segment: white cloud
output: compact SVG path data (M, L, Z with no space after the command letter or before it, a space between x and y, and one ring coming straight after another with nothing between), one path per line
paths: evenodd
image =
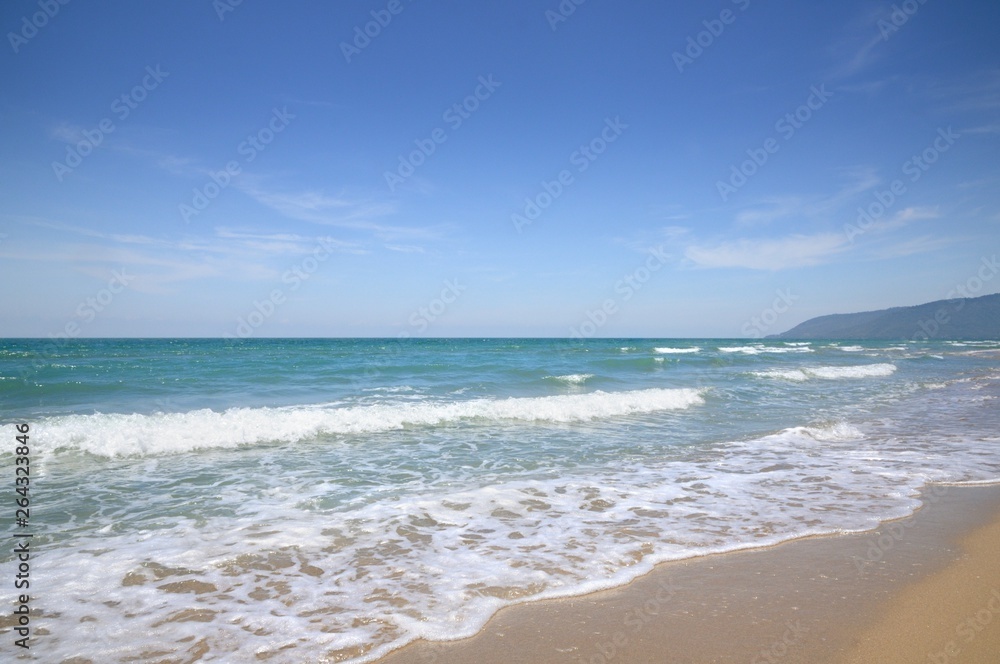
M375 203L332 196L316 191L282 192L267 190L245 177L236 183L236 187L261 204L272 209L289 218L314 223L358 229L377 230L380 226L368 220L375 217L387 215L395 211L394 205L386 203Z
M911 206L900 211L889 220L886 224L886 230L904 226L914 221L928 219L935 219L941 216L937 207L929 207Z
M434 227L418 226L399 226L377 223L371 219L393 214L397 211L396 203L357 199L333 196L317 191L282 192L265 189L258 178L252 178L244 175L236 181L236 187L260 203L288 218L322 225L367 232L384 241L423 239L428 240L439 239L447 228L443 224Z
M928 235L923 235L891 245L882 249L877 252L877 258L885 259L901 257L938 250L955 243L958 238L938 238Z
M949 113L976 112L987 112L991 125L995 115L995 111L1000 108L1000 69L988 69L974 72L957 81L952 80L931 86L928 92L930 96L943 104L943 111Z
M831 195L821 196L806 196L790 195L765 198L750 207L742 209L736 214L735 221L739 226L756 226L769 224L778 220L790 218L799 219L830 218L848 201L876 187L881 181L874 169L868 166L855 166L841 170L848 182Z
M341 253L362 254L369 253L356 243L339 240L328 236L316 237L287 233L265 233L250 231L236 230L223 227L216 229L216 237L230 241L236 246L255 251L259 251L270 255L283 254L304 254L313 250L318 242L322 241L323 245Z
M965 134L1000 134L1000 123L994 123L990 124L969 128L963 129L958 133Z
M392 251L403 253L426 253L423 247L412 245L396 245L386 244L385 248Z
M847 238L844 234L824 233L811 235L795 235L783 238L765 239L741 239L712 246L689 246L685 252L685 257L700 267L711 268L744 268L770 271L817 265L826 262L832 257L848 248Z
M51 129L50 134L52 138L71 144L75 144L85 140L84 131L83 127L64 122L57 125Z
M838 63L829 76L836 78L846 78L854 75L871 66L880 56L880 46L885 40L878 26L880 20L885 18L887 10L882 6L872 6L859 13L846 25L840 41L831 46L831 54Z
M44 251L0 250L0 258L67 264L78 272L92 276L123 266L130 266L136 276L135 283L129 286L138 292L159 293L171 292L176 283L209 278L233 280L274 280L280 275L284 264L312 253L320 243L329 250L343 254L368 254L359 244L330 237L318 237L287 233L272 233L240 229L216 228L213 235L165 238L105 232L31 217L21 223L46 228L87 238L84 242L57 242Z

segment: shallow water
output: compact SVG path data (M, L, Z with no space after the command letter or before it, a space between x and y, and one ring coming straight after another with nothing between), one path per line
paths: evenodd
M17 421L31 424L32 522L38 555L32 584L46 656L126 662L199 655L206 661L365 661L417 638L442 639L471 635L502 605L623 584L664 560L774 543L803 535L867 529L917 508L916 491L928 481L977 482L1000 480L1000 342L919 343L621 339L617 340L186 340L0 341L2 432L12 442ZM4 575L14 568L9 552L3 553Z

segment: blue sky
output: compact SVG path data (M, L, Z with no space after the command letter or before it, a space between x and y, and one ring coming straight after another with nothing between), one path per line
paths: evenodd
M93 3L21 0L2 3L3 150L0 154L0 336L750 336L779 332L813 316L919 303L953 296L959 286L973 296L1000 291L994 260L1000 235L1000 5L988 0L812 3L739 0L700 2L521 1L486 3L421 0L345 2L194 1Z

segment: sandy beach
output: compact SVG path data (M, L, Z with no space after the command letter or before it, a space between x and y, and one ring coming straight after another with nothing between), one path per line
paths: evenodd
M449 643L416 642L380 660L384 664L411 664L476 662L482 664L506 662L596 664L614 663L799 662L842 664L868 662L996 663L1000 654L1000 486L964 487L940 485L924 490L922 508L909 518L889 523L872 532L800 539L769 548L709 556L664 564L627 586L575 598L545 601L510 607L499 612L476 637Z

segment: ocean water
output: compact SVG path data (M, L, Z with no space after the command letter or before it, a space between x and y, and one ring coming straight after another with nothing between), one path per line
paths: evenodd
M0 340L0 433L12 515L15 424L30 424L33 644L36 661L89 661L364 662L418 638L445 640L473 635L501 606L622 585L662 561L770 544L806 535L864 530L917 509L919 488L930 482L979 483L1000 481L1000 342L730 341L726 340L379 340ZM14 578L12 547L3 547L0 577Z

